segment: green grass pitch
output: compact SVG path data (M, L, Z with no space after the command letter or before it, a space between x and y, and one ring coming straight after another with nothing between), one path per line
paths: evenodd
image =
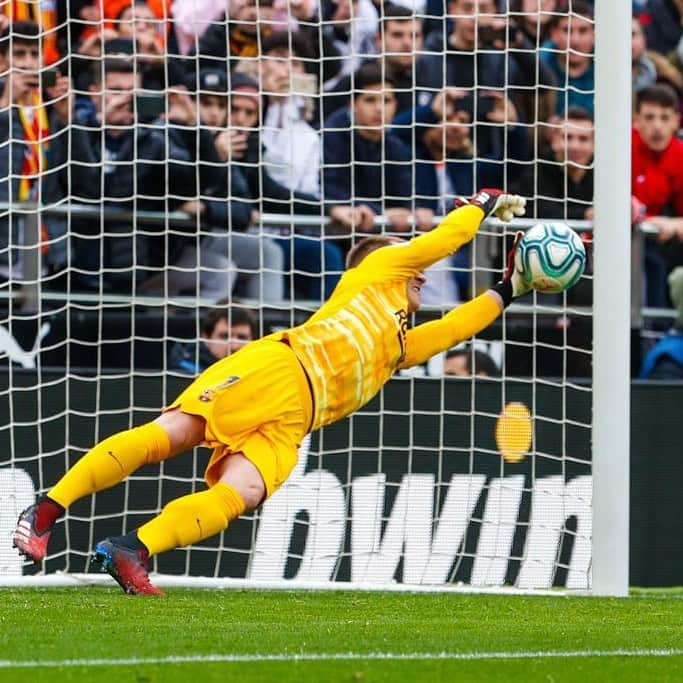
M489 595L170 589L167 598L128 597L112 585L57 589L0 589L0 681L109 681L143 683L194 681L277 681L281 683L311 681L582 681L683 681L683 592L638 592L626 599Z

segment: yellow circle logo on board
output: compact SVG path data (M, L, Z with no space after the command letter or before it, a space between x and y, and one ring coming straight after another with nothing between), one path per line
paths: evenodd
M515 463L520 462L529 451L532 439L532 424L530 411L524 403L518 402L511 402L505 406L497 421L495 433L497 447L506 462Z

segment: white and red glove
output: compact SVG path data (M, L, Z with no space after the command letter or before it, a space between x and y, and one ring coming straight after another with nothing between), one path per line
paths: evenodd
M480 190L468 201L457 199L455 201L456 208L469 204L479 206L484 212L487 217L493 215L502 221L507 222L511 221L516 216L523 216L525 212L526 199L518 195L504 193L500 190L491 188L485 188Z

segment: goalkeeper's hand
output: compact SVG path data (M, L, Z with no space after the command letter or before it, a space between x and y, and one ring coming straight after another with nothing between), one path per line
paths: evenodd
M517 247L523 235L523 231L517 231L514 242L507 256L507 266L502 280L496 284L493 288L500 296L503 302L505 308L515 299L531 291L532 287L526 280L523 267L519 256Z
M507 222L511 221L516 216L523 216L525 212L526 199L518 195L503 193L501 190L489 188L479 190L468 202L461 200L456 200L456 209L467 204L479 206L484 212L486 217L494 215L502 221Z

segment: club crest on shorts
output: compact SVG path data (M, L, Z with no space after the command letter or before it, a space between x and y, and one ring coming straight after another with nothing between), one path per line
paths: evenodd
M216 396L216 392L229 386L235 383L240 380L240 376L234 376L234 375L227 378L226 380L212 388L205 388L197 399L203 402L210 402Z

